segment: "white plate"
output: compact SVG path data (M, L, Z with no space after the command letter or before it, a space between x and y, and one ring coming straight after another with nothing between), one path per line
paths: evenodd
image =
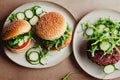
M83 36L82 30L81 27L81 23L87 22L89 21L90 23L94 23L100 18L105 18L109 17L113 20L116 21L120 21L120 13L116 11L111 10L107 10L103 9L105 10L96 10L89 13L81 19L76 28L75 31L73 39L73 49L75 58L77 61L80 67L87 73L92 76L96 78L103 79L110 79L120 77L120 71L116 71L113 73L106 76L105 77L105 73L103 71L103 67L98 65L94 63L90 60L88 58L85 52L86 42L84 37Z
M26 61L25 56L25 51L24 53L16 54L12 53L12 52L5 48L5 52L8 57L13 61L18 64L25 67L34 68L44 68L53 66L59 63L65 59L65 58L69 56L72 51L71 47L71 43L69 46L59 51L50 51L51 56L49 56L47 57L48 61L48 64L46 65L42 65L40 64L36 65L32 65ZM61 13L63 15L70 26L72 30L73 30L73 29L75 25L75 20L71 14L64 8L54 3L48 2L30 2L32 3L28 3L21 6L14 10L12 13L17 12L23 11L22 12L29 8L34 6L37 5L41 6L43 10L47 11L48 12L53 11ZM7 17L6 23L5 21L4 28L8 23L9 25L8 19Z

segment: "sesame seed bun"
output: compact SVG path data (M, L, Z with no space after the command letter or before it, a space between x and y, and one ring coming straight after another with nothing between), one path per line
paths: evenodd
M47 40L53 40L58 38L63 35L65 31L67 26L65 18L59 13L55 12L50 12L46 14L41 17L38 22L35 28L35 33L41 38Z
M10 25L4 28L3 27L2 38L4 40L8 40L14 38L14 37L19 35L22 34L26 33L26 32L30 31L31 27L29 23L27 21L23 20L16 20L11 23L10 24Z

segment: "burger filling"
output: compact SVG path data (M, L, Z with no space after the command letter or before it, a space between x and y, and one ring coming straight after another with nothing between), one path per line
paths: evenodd
M41 39L41 43L46 47L46 45L48 50L53 47L56 49L58 49L58 47L62 45L64 48L64 42L65 44L66 40L70 35L71 30L68 24L67 27L67 28L63 35L59 38L54 40L47 40Z
M26 33L21 35L19 35L9 40L7 40L7 46L10 48L19 49L23 47L25 47L25 45L27 45L30 41L30 40L32 37L31 32Z

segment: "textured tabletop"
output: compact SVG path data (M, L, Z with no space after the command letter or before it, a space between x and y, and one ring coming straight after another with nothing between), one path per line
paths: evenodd
M5 80L61 80L61 78L65 76L67 73L71 71L76 72L80 72L80 74L78 74L70 76L69 80L97 80L97 79L92 77L87 74L80 68L75 59L73 53L70 56L60 63L59 64L49 68L43 69L33 69L22 67L16 64L9 59L8 59L3 50L2 45L0 45L0 79ZM73 15L77 22L86 14L91 11L97 9L113 9L119 11L120 11L120 0L48 0L50 1L58 4L64 7ZM15 9L19 6L25 3L33 1L45 1L43 0L0 0L0 32L1 32L4 22L8 15ZM115 80L119 80L120 78L116 78L118 79L113 79ZM1 39L0 37L0 41L1 43Z

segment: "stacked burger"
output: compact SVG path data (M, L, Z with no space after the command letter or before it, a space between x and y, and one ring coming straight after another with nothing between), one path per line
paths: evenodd
M6 45L8 48L9 49L14 52L17 53L18 52L22 52L29 49L32 45L32 40L31 42L32 37L31 33L30 29L31 31L31 26L30 25L27 21L23 20L16 20L14 21L8 26L3 29L2 39L5 40Z
M46 47L47 49L56 50L56 49L59 50L65 47L70 44L72 37L72 33L70 29L69 28L68 24L67 24L65 19L60 13L54 12L50 12L48 13L41 17L41 18L38 22L38 23L35 28L35 32L39 38L42 45Z

